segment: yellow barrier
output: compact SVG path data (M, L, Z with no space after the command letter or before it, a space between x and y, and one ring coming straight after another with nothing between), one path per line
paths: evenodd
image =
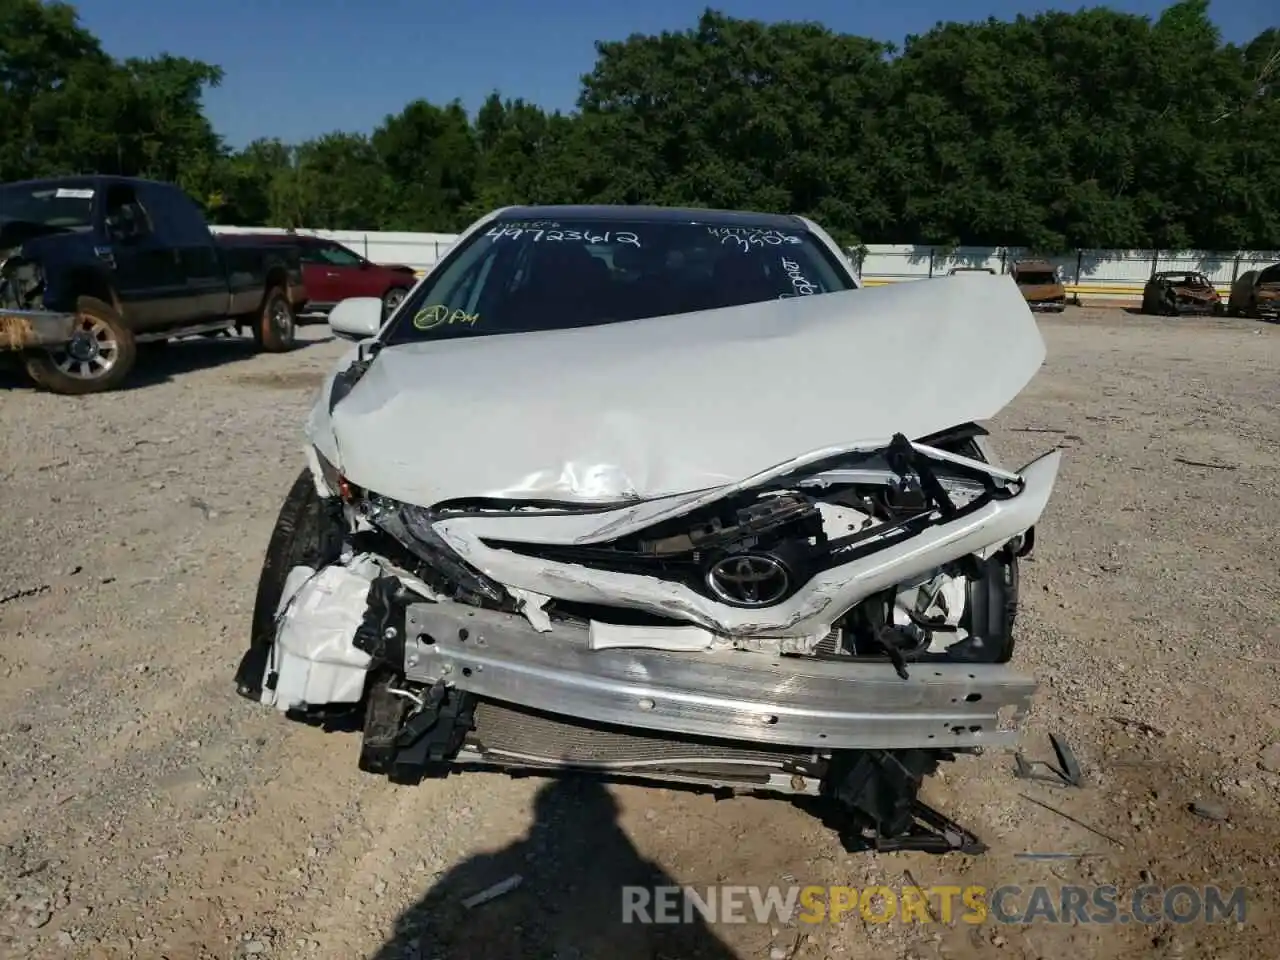
M1066 284L1065 289L1069 295L1090 296L1114 296L1141 299L1146 285L1079 284ZM926 277L904 278L891 279L881 278L864 278L861 285L868 287L930 279ZM1230 286L1214 286L1220 296L1227 298L1230 294Z

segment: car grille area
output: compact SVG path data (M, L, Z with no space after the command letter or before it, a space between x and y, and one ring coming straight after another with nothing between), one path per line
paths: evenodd
M467 744L495 760L518 760L556 766L609 770L644 769L707 771L709 767L732 769L757 768L763 774L774 770L810 770L816 761L812 752L801 748L776 747L755 749L729 742L654 733L546 714L492 701L481 701L475 708L473 731L467 736Z

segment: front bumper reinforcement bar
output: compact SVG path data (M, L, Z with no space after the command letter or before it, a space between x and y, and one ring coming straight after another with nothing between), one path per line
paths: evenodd
M588 627L556 622L550 632L540 632L516 615L447 602L410 604L406 609L405 676L425 685L439 681L475 695L585 720L693 736L824 749L948 749L1013 745L1037 684L1034 680L999 664L914 663L908 680L899 677L891 664L840 658L814 659L734 650L672 653L647 649L590 650Z

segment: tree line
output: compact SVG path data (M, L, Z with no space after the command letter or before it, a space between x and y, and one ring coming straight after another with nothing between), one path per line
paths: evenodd
M0 0L0 181L78 171L137 175L177 182L203 205L212 222L339 229L455 231L488 209L507 204L581 202L677 204L807 213L845 241L1028 246L1047 253L1079 248L1273 249L1280 246L1280 30L1263 29L1246 45L1226 43L1207 15L1208 0L1180 0L1155 19L1095 8L973 23L943 23L896 46L809 23L760 23L706 10L689 29L599 43L573 112L552 111L494 92L472 117L460 104L415 99L368 133L333 133L295 145L268 138L231 150L203 114L201 94L224 77L216 65L179 57L113 59L64 2Z

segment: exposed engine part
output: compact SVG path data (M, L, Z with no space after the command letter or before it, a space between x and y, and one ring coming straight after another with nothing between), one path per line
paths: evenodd
M585 566L677 581L731 607L768 607L788 599L817 573L916 534L926 526L1007 495L994 476L971 469L984 460L977 426L967 425L929 439L942 445L928 456L900 436L887 449L824 465L820 473L788 479L786 487L740 495L612 542L579 546L485 541L491 546ZM1012 651L1012 624L1017 602L1017 555L1030 548L1031 530L1023 539L983 561L974 556L935 571L922 581L903 584L864 600L837 621L833 636L770 640L725 638L734 646L793 654L887 659L906 677L905 664L922 658L1006 663ZM350 549L390 556L442 596L489 609L520 612L521 599L462 559L436 533L432 526L440 511L404 504L369 492L346 490ZM545 598L536 615L550 619L678 626L681 620L630 610ZM452 509L468 513L485 507L460 504ZM332 467L325 476L331 486L340 480Z
M853 752L834 757L824 789L827 795L869 820L879 836L894 836L906 832L912 824L914 803L924 778L935 772L942 758L940 751L904 750Z
M823 535L819 514L810 498L794 493L782 493L739 508L729 519L714 515L684 531L656 539L640 539L637 543L638 551L656 556L685 553L704 549L729 548L742 549L751 545L759 535L785 527L793 523L804 526L809 537L821 539Z
M396 687L391 675L384 673L370 685L359 768L367 772L386 775L392 782L413 784L426 777L447 775L450 764L474 723L475 698L459 691L449 690L441 683L427 690L418 703L402 695L404 691Z
M39 264L20 255L9 256L0 263L0 309L17 310L39 309L43 307L43 295L45 288L45 280L43 272Z
M555 561L676 581L726 604L741 607L766 607L785 601L816 574L914 534L930 523L947 521L1007 494L990 474L973 469L962 460L980 451L973 442L974 432L962 431L946 438L958 449L950 461L924 455L900 435L883 451L853 455L814 473L787 478L775 487L751 491L657 525L638 535L592 545L557 545L485 540L487 546Z

